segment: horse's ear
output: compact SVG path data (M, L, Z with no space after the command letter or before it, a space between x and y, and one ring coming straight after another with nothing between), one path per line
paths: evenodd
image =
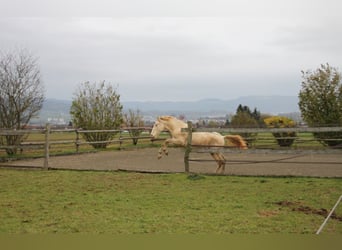
M170 120L170 116L161 116L157 118L159 119L157 120L162 121L166 121Z
M160 116L156 119L160 122L165 121L165 119L166 121L165 116Z

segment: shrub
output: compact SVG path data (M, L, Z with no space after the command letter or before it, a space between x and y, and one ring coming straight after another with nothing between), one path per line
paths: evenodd
M296 123L291 119L286 117L276 116L275 116L264 119L264 122L268 128L289 128L296 127ZM294 141L296 136L296 132L279 132L275 133L272 133L276 140L279 146L284 147L288 147L292 145Z
M120 102L120 95L116 93L116 89L110 84L107 84L103 81L98 84L96 83L92 84L88 82L81 84L78 91L75 94L70 111L73 123L76 127L85 129L86 130L112 130L119 129L123 121L122 114L122 106ZM116 133L110 132L92 132L90 133L82 133L82 135L87 142L100 142L91 145L95 148L106 148L109 143L107 142L114 137Z

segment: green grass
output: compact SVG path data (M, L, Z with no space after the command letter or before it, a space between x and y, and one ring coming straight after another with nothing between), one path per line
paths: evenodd
M308 207L313 211L323 208L330 210L342 193L342 179L306 178L278 178L223 176L188 176L184 174L148 174L115 172L41 171L24 171L0 169L0 232L11 233L98 233L120 234L135 233L216 233L220 234L241 233L278 233L313 234L325 219L320 215L298 211L295 207ZM342 222L331 218L322 233L342 233ZM291 202L294 206L280 206L277 202ZM338 216L342 216L342 203L336 211Z

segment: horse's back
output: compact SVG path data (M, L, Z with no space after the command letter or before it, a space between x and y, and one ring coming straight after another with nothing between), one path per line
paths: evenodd
M192 134L192 144L195 145L208 145L219 146L223 146L225 143L224 137L220 134L216 132L195 132L193 133Z

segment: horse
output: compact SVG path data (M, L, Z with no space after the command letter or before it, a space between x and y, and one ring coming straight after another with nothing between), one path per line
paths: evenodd
M156 120L152 129L151 134L152 139L158 138L161 132L165 130L170 132L171 138L165 140L158 152L158 159L162 158L162 154L168 155L167 145L172 144L185 147L187 143L188 132L182 132L182 128L187 128L188 124L172 116L160 116ZM240 135L227 135L223 136L216 132L192 132L192 145L197 146L201 145L206 146L224 146L227 140L229 144L242 149L247 149L247 145ZM212 152L211 155L214 159L218 166L215 173L224 173L226 161L222 153L217 153Z

